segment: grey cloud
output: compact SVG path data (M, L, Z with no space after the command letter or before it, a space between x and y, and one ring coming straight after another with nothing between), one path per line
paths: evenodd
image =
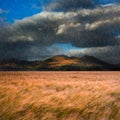
M61 24L58 28L57 34L60 38L62 40L67 40L73 44L74 45L80 47L89 47L100 46L113 45L120 44L120 40L116 39L116 37L120 30L120 11L119 6L113 6L112 9L108 7L106 8L107 7L100 9L102 8L98 8L93 10L83 10L78 11L76 16L74 17L75 19L75 21L70 22L72 23L67 23Z
M95 47L87 48L76 50L70 50L69 53L70 56L75 56L80 57L85 55L94 56L104 61L115 64L120 64L120 45L115 45L117 46L113 46L99 47Z
M42 23L38 24L39 22L33 20L29 18L26 20L16 21L13 25L9 26L4 25L0 30L0 60L5 59L15 58L22 59L41 59L45 59L51 56L53 56L58 54L65 53L60 48L53 45L49 42L51 33L45 26L45 29L49 31L46 31L45 31L43 27L40 27L44 24ZM40 25L40 26L35 25L37 24ZM41 20L40 20L41 23L43 21ZM43 22L45 22L44 19ZM48 34L46 33L48 32ZM38 20L39 21L39 18ZM51 40L52 42L52 39Z
M2 10L4 9L0 8L0 14L8 13L8 11L6 10Z
M97 2L94 1L96 0L51 0L53 1L48 4L49 5L44 6L45 11L46 10L50 10L51 12L51 10L56 11L69 11L78 9L83 8L92 8L96 7L97 3Z
M0 45L0 60L15 58L23 60L42 60L52 56L57 55L64 53L63 50L60 49L60 48L53 45L51 46L41 46L40 44L27 42L23 41L25 42L21 41L23 42L1 42Z
M99 8L92 10L79 10L75 12L66 12L68 13L61 12L43 12L29 18L26 18L20 21L16 21L11 27L11 31L14 31L11 33L15 33L12 37L11 35L11 40L23 40L39 42L43 45L51 45L55 43L71 43L76 46L83 47L87 47L113 45L118 44L120 43L118 39L116 39L117 34L115 33L119 33L120 27L120 19L119 14L120 16L120 11L119 6L113 6L112 9L107 7L103 8Z
M116 2L120 2L120 0L116 0Z
M98 7L94 9L78 9L74 11L60 12L50 12L52 11L47 12L43 12L35 15L31 17L25 18L22 20L16 20L13 25L7 26L5 25L4 27L0 28L0 55L4 58L15 57L23 59L44 58L45 58L49 55L50 56L57 54L61 54L65 52L56 47L52 47L56 43L70 43L75 46L80 47L98 47L114 45L115 46L120 44L119 34L120 30L120 6L118 5L114 5L112 6L102 7ZM120 51L120 49L117 50Z
M60 24L62 24L68 22L70 20L71 22L74 16L74 13L66 13L66 14L62 12L59 13L55 12L43 12L41 13L36 15L28 18L22 19L24 20L17 21L11 26L9 27L9 31L14 34L10 36L9 35L9 39L11 39L11 41L21 41L25 40L26 41L37 42L41 44L42 45L49 45L53 44L57 42L59 42L57 38L58 36L56 34L58 28Z

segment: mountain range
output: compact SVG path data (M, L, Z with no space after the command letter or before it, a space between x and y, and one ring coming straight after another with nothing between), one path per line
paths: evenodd
M111 64L98 59L92 56L75 57L70 57L63 55L57 55L59 56L54 56L48 59L41 61L29 61L14 59L4 60L0 61L0 71L33 71L31 70L40 71L113 71L111 70L115 71L120 70L120 65Z

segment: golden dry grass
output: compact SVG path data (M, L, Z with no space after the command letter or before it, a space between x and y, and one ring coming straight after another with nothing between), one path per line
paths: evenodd
M120 120L120 72L0 72L0 120Z

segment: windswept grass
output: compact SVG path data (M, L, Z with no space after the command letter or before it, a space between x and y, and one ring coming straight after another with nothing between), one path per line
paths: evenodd
M0 120L120 120L120 72L1 72L0 75Z

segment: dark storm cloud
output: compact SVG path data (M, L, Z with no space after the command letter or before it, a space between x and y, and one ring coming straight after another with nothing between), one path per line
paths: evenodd
M77 11L77 15L74 16L74 20L70 22L69 22L59 25L58 29L57 34L61 40L69 41L70 42L74 45L78 47L90 47L103 46L120 44L120 40L116 39L118 34L119 34L120 28L120 7L118 6L115 6L111 7L99 8L92 10L83 10Z
M119 53L120 51L119 46L120 48L120 6L118 5L113 5L111 6L100 7L96 7L93 9L77 9L79 8L73 10L75 11L67 10L66 12L62 12L44 11L40 13L30 17L25 18L22 20L18 20L14 22L14 24L0 28L0 59L14 57L21 59L43 59L54 55L61 54L65 53L59 48L54 46L55 43L70 43L74 46L82 48L91 48L87 50L94 51L98 49L96 48L105 48L105 51L107 46L111 46L109 50L107 47L107 52L103 52L99 54L92 52L96 55L99 55L100 57L105 59L106 54L110 49L111 53L111 57L109 57L109 61L113 61L112 57L117 59L120 55L118 54L114 54L114 52ZM68 4L72 4L70 3L68 2ZM100 49L98 52L99 53Z
M94 56L102 60L110 63L119 64L120 62L120 45L115 45L117 46L112 46L98 47L85 48L80 50L70 50L69 53L70 56L75 56L80 57L86 55Z
M35 30L34 32L34 26L32 26L28 28L26 24L26 26L21 24L15 23L14 25L10 26L6 26L6 25L1 28L0 29L0 60L14 58L25 60L35 60L39 59L40 60L45 59L49 57L63 53L63 49L62 51L60 48L53 45L48 42L48 44L45 40L41 41L42 37L39 37L43 35L39 35ZM49 35L46 35L46 39L47 37Z
M42 60L52 56L61 54L61 52L63 52L59 47L53 46L41 46L40 44L27 42L20 41L18 42L3 42L3 40L0 44L0 60L15 58L23 60Z
M120 44L120 42L117 38L118 35L120 30L120 6L114 6L112 7L98 8L91 10L85 10L87 9L82 10L78 10L74 12L66 12L68 13L60 12L43 12L34 16L18 21L15 22L9 29L12 35L11 35L7 38L11 40L12 41L29 41L33 43L38 43L41 45L51 45L55 43L71 43L76 46L79 47L93 47L100 46L113 45Z
M51 12L51 10L56 11L67 11L76 10L82 8L92 8L96 7L97 3L96 4L95 0L51 0L53 1L48 4L49 5L44 6L45 11L46 10L50 10Z

